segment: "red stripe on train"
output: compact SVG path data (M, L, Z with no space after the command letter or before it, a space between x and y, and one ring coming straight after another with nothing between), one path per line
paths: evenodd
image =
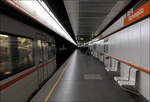
M49 63L53 62L56 58L54 58L45 63L39 66L34 69L31 70L27 72L12 80L7 82L0 86L0 91L5 90L3 89L7 88L15 83L20 80L24 78L34 72L42 68Z

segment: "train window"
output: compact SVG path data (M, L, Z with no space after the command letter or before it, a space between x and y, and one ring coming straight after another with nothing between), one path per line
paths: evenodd
M42 45L43 43L44 53L44 61L48 60L48 43L43 41Z
M10 70L12 69L11 66L12 68L11 61L11 53L10 48L11 50L10 45L10 37L7 35L0 34L0 74L5 73L5 72L10 73Z
M32 65L33 63L33 53L32 40L27 38L19 37L17 38L18 42L18 55L19 59L18 57L19 61L18 59L18 65L19 67L24 66Z
M54 57L56 53L55 48L55 43L51 41L52 42L48 41L50 42L39 40L38 39L37 44L39 49L40 61L39 62L41 63L45 61Z
M52 45L52 54L55 55L56 53L55 42L53 42Z
M44 54L44 50L43 45L41 40L38 40L37 42L39 50L39 53L40 57L39 55L40 59L40 63L43 62Z
M32 66L33 64L33 52L32 39L21 37L17 37L8 35L0 34L0 79L2 78L10 75L21 71Z
M56 53L55 48L55 43L53 42L48 42L48 57L49 59L55 56Z
M48 49L47 47L48 53L48 59L50 59L52 55L51 52L51 44L52 43L48 42Z

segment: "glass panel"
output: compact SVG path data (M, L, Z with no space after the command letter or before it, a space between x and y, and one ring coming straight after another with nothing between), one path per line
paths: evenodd
M55 48L55 43L53 42L49 42L49 53L48 54L49 58L53 58L54 57L56 53Z
M10 48L11 50L10 45L10 37L6 35L0 34L0 75L2 73L7 74L11 73L11 68L12 70L11 65L12 67L11 62L11 53Z
M48 45L48 58L49 60L52 56L51 50L52 50L51 46L51 42L49 42Z
M43 44L42 46L42 41L40 40L37 41L39 50L40 55L39 53L40 57L40 62L43 62L44 53Z
M40 56L40 62L46 61L47 60L55 56L56 53L55 48L55 42L49 42L38 40L37 43L38 43L38 47L40 51L39 50Z
M0 34L0 79L3 78L8 75L11 74L19 72L25 69L25 68L29 68L32 64L33 66L33 51L32 40L27 38L11 36L6 35L2 34Z
M17 38L18 42L18 55L19 53L18 67L22 66L26 66L34 64L33 63L33 51L32 40L27 38L19 37Z
M55 42L53 42L52 45L52 51L53 57L54 57L56 53Z
M48 52L49 54L48 49L48 43L47 42L43 42L44 52L44 59L45 61L48 60Z

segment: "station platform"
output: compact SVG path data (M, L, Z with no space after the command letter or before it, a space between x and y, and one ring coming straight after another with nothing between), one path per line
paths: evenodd
M89 55L82 54L80 51L76 50L61 67L49 81L43 86L31 100L30 102L134 102L136 101L123 90L121 88L113 79L107 72L104 67L103 63L100 62L95 58Z

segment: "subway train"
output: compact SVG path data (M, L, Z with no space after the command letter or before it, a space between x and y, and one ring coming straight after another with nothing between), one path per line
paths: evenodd
M146 0L143 0L138 3L129 11L103 32L99 37L88 43L85 45L89 46L92 55L99 59L100 61L104 62L105 68L105 69L113 75L116 82L127 91L128 91L137 95L139 95L139 94L143 96L148 100L150 99L150 75L149 77L150 71L150 52L150 23L149 10L150 1Z
M0 16L1 27L0 28L0 78L1 82L0 83L0 96L1 102L7 102L11 101L15 102L21 100L20 102L24 101L28 101L33 94L51 77L56 70L56 49L55 40L54 36L52 36L48 34L21 22L1 13ZM12 92L16 92L13 95Z

